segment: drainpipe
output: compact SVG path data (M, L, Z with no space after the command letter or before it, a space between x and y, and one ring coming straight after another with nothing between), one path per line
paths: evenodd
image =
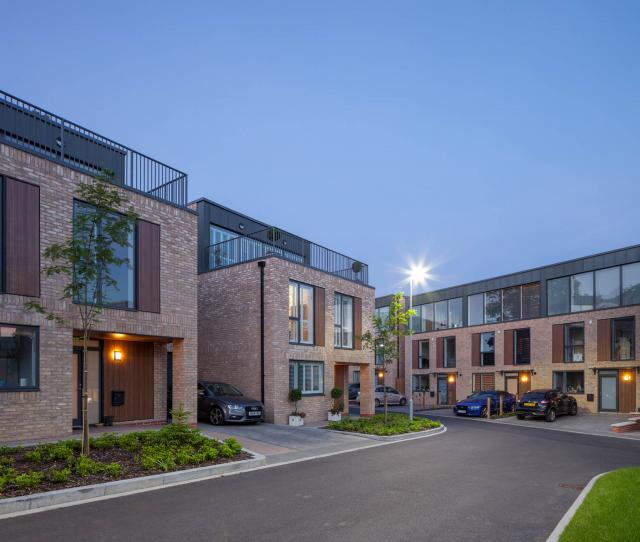
M264 311L264 273L266 262L264 261L259 261L258 265L260 269L260 360L261 382L261 402L265 405L265 334Z

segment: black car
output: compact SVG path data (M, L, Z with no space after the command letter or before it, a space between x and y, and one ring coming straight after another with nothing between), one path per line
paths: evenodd
M227 422L234 422L238 423L247 422L254 423L263 421L264 413L264 407L261 402L244 396L237 388L226 383L205 381L198 381L198 417L208 419L212 425L221 425Z
M557 390L547 389L527 391L518 402L516 408L516 415L519 420L523 420L527 415L537 417L544 417L546 421L553 422L558 415L568 414L574 417L578 411L576 399Z
M360 390L360 384L358 383L353 383L349 385L348 390L348 399L351 400L356 400L357 398L358 393Z

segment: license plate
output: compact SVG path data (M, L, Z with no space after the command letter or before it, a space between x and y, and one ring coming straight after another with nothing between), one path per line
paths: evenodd
M458 412L465 413L466 413L467 409L466 411L466 408L458 408Z
M530 402L525 402L524 405L526 407L535 407L536 405L536 403Z
M262 414L258 411L251 411L247 414L250 416L259 416Z

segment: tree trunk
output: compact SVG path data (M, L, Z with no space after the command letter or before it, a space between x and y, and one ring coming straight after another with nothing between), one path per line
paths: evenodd
M83 335L83 360L82 383L82 447L81 451L82 455L87 456L89 455L89 431L88 408L88 334L86 329Z

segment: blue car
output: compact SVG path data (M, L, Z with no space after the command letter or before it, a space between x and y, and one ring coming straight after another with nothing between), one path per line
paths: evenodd
M499 414L500 406L500 398L502 398L503 412L510 412L514 410L517 401L515 395L509 393L504 391L494 390L487 390L474 393L464 400L457 402L452 411L457 415L487 417L487 407L488 399L491 399L491 415Z

